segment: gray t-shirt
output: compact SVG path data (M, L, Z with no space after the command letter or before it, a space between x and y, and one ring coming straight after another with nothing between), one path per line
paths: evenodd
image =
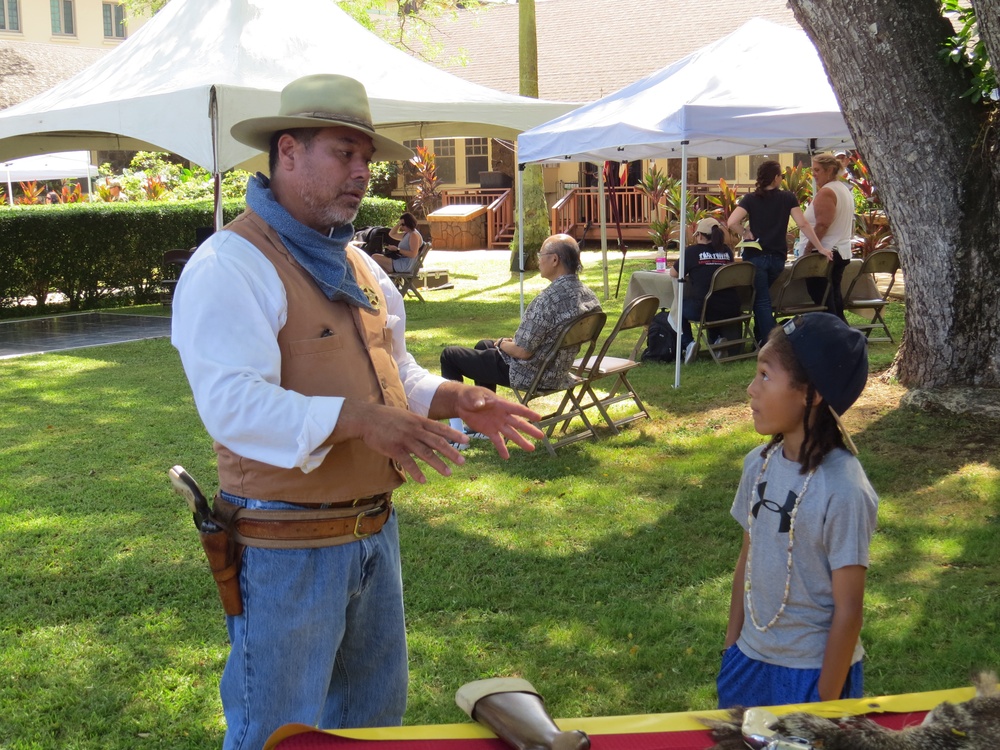
M851 565L869 566L869 543L876 524L878 498L857 458L846 450L835 449L825 457L809 484L796 513L790 589L785 609L778 621L762 634L753 626L744 592L744 623L738 643L741 652L753 659L780 666L805 669L821 669L834 608L831 571ZM787 571L790 513L806 479L797 462L786 459L780 449L774 454L758 487L754 487L763 462L760 448L755 448L744 460L744 471L730 514L748 531L748 515L753 512L751 591L756 622L762 627L768 624L779 609L784 594ZM851 662L861 659L864 652L859 638Z

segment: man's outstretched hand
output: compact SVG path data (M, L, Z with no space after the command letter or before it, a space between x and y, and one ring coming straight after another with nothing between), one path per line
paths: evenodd
M536 447L527 438L541 439L544 433L530 422L540 420L540 415L523 405L500 398L494 392L482 387L462 385L455 395L455 410L454 415L459 417L473 430L489 437L501 457L505 459L510 458L506 445L506 440L511 440L524 450L533 451ZM447 384L440 387L445 388Z
M525 450L534 451L534 445L528 438L541 438L544 434L528 421L541 418L532 410L517 403L504 400L488 389L449 382L439 387L431 406L431 417L420 416L404 409L346 399L330 441L334 443L353 438L362 440L369 448L394 460L415 481L423 484L427 480L417 462L418 458L443 476L451 476L451 469L444 459L460 466L466 460L452 443L468 443L468 436L436 420L444 417L459 416L472 429L489 437L502 458L510 458L505 441L510 439Z

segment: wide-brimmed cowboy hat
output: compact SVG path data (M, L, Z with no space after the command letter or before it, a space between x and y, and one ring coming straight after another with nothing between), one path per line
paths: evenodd
M360 81L345 76L330 74L318 74L303 77L291 82L282 90L278 116L256 117L236 123L231 129L232 136L240 142L264 152L269 152L271 136L278 131L295 128L349 127L371 137L375 150L373 159L379 161L406 161L413 157L413 151L392 140L376 133L372 121L367 93Z

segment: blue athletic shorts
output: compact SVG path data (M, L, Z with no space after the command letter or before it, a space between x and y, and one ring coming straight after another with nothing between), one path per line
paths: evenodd
M778 666L748 658L735 643L724 652L717 681L718 707L722 709L735 707L771 706L815 702L820 702L818 691L819 669L801 669ZM863 674L862 661L858 660L849 670L840 698L861 698L863 693Z

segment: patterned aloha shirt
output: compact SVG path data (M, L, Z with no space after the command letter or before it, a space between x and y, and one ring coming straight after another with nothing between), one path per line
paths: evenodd
M577 275L570 273L557 278L528 305L523 319L514 336L514 343L532 353L528 360L514 359L501 352L510 367L510 381L512 386L523 389L529 386L554 343L562 326L569 320L583 313L602 309L594 292L582 283ZM569 385L567 375L578 352L566 350L559 354L554 366L546 374L541 383L541 388L554 390Z

